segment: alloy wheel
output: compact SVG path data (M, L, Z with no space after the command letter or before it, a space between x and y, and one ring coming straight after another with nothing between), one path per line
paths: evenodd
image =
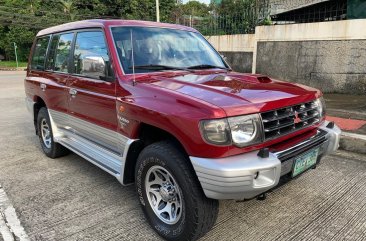
M170 225L174 224L178 222L182 214L182 194L179 187L177 183L174 179L171 173L164 168L156 165L151 167L147 172L145 179L145 189L148 200L151 207L154 212L159 219L165 223Z

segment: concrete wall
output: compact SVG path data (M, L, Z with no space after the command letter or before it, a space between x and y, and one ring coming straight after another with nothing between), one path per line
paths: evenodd
M227 52L221 51L220 53L226 57L226 60L232 69L238 72L247 73L251 73L252 71L253 56L253 52L239 52L241 51L235 52Z
M253 56L253 52L255 47L255 34L240 34L238 35L228 35L212 36L208 36L207 39L221 54L225 56L227 61L232 68L236 71L241 72L245 72L247 73L252 71Z
M366 93L366 40L335 40L333 41L304 41L282 42L258 42L256 72L274 77L280 79L296 82L318 88L325 92L352 93Z
M366 19L360 19L358 20L350 20L329 22L285 25L260 26L256 28L256 35L242 37L236 36L235 41L226 36L225 37L217 36L209 38L209 41L220 51L229 57L228 62L232 65L233 69L242 72L248 72L248 61L252 60L252 72L255 73L265 74L278 79L301 83L318 88L325 92L366 94Z

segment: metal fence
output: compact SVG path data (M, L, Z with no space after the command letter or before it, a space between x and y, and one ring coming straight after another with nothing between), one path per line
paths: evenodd
M242 15L236 14L238 15L214 16L206 17L184 16L176 22L183 25L192 27L200 31L204 35L214 35L235 34L239 34L254 33L255 27L258 22L255 16L249 15Z
M249 8L245 11L230 15L216 15L214 14L208 17L201 17L185 15L177 19L175 23L193 27L200 31L202 34L206 35L243 34L254 33L255 27L259 25L282 24L307 23L318 22L344 20L347 19L347 3L351 0L331 0L323 2L278 14L274 15L270 15L271 8L268 0L264 0L259 7Z
M254 33L256 26L263 24L265 24L265 20L269 17L269 2L266 0L264 1L262 0L260 4L258 4L254 7L248 8L246 10L232 14L223 15L219 15L214 13L207 17L202 17L186 15L176 18L175 23L183 25L192 27L200 31L204 35L214 35L237 34L243 34Z

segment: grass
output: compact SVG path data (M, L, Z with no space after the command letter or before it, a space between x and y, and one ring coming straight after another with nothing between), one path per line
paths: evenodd
M0 61L0 67L15 67L17 66L16 61ZM19 63L19 67L25 67L27 66L27 62L19 62L18 65Z

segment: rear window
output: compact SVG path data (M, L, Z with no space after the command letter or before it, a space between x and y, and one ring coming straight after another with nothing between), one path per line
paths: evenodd
M64 72L66 73L68 72L68 68L71 46L73 38L73 33L65 33L67 34L54 35L51 42L50 49L46 65L46 69L60 72Z
M45 36L47 37L44 37L37 39L35 47L33 53L30 68L36 70L44 70L44 67L47 50L48 45L50 36Z

